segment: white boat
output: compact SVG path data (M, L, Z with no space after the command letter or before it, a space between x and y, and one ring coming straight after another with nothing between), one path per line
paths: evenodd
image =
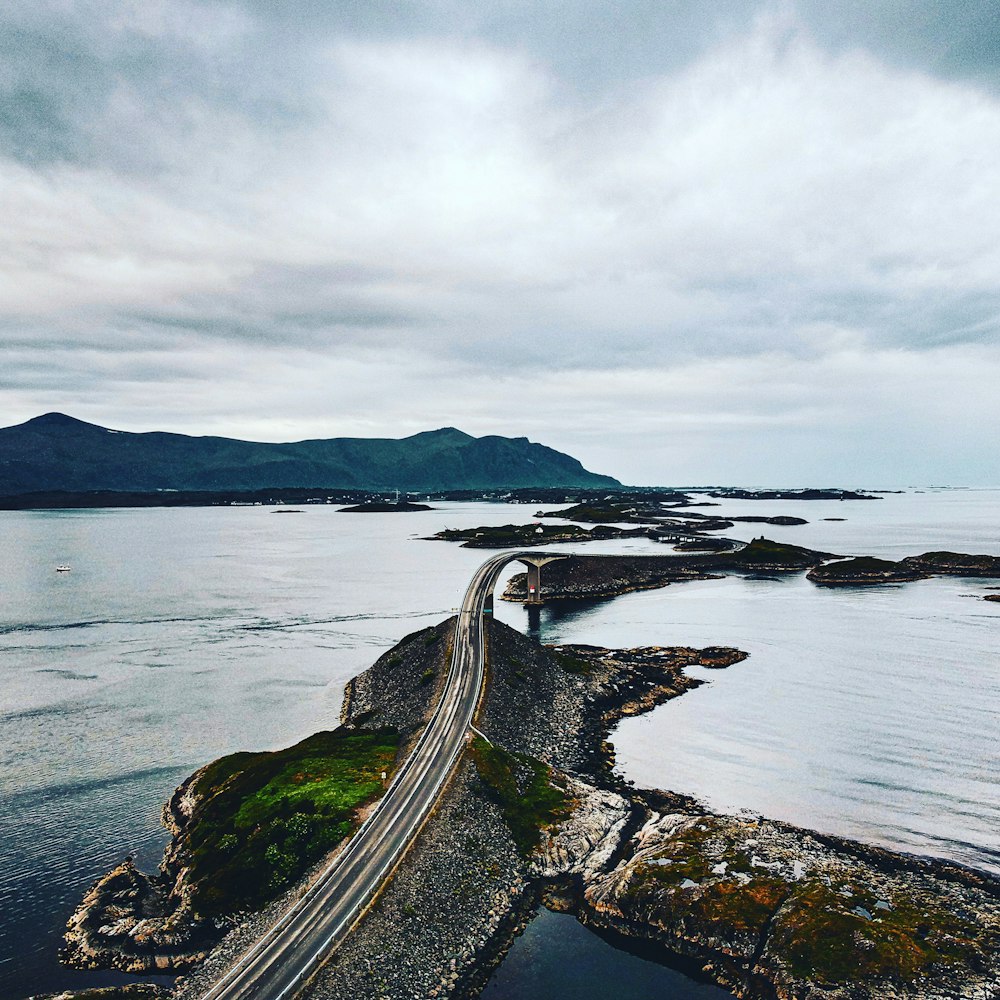
M60 565L56 567L56 572L60 573L71 572L71 567L67 565Z

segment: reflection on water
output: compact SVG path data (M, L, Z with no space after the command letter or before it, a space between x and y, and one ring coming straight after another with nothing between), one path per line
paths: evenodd
M525 634L537 641L541 641L541 614L542 608L538 606L525 606L525 624L523 630Z
M512 615L508 612L502 614L498 612L497 616L538 642L577 641L566 637L572 634L574 625L577 621L586 622L594 612L604 608L608 605L608 599L564 600L551 600L541 606L524 606L521 615ZM561 636L558 640L551 638L556 635Z
M575 1000L645 1000L654 997L664 1000L722 1000L731 994L709 983L697 982L678 971L614 947L583 926L572 916L541 909L512 947L503 963L496 971L482 994L488 1000L524 1000L528 998L565 998Z
M571 634L577 621L585 622L596 612L607 606L609 599L587 599L585 600L554 600L544 606L544 631L548 633ZM540 616L538 623L539 635L542 631L542 620Z

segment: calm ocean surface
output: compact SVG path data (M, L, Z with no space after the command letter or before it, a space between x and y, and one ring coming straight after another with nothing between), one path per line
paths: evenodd
M404 635L449 615L485 553L417 539L440 528L529 520L535 507L457 503L418 515L346 515L324 506L277 514L262 508L0 512L0 998L126 980L117 974L69 973L54 961L63 925L86 886L129 852L152 869L166 841L157 819L163 800L190 771L224 752L284 746L318 729L337 725L343 683ZM689 792L722 809L746 808L811 826L997 870L1000 671L1000 607L975 599L988 591L982 582L946 580L861 592L823 592L799 579L777 582L728 579L680 585L583 607L544 609L534 628L544 642L579 641L610 645L730 643L752 652L750 660L712 676L710 684L619 728L615 736L621 769L638 782ZM802 514L811 524L788 528L740 524L730 535L759 534L838 552L902 555L937 547L1000 554L1000 492L962 490L902 494L871 502L732 502L721 513ZM488 988L493 1000L544 992L554 999L590 996L552 973L563 951L595 968L588 981L636 997L655 979L659 994L686 1000L723 994L616 950L566 920L543 914L528 930ZM530 627L524 608L498 604L498 617L522 630ZM664 551L646 540L607 544L589 551Z

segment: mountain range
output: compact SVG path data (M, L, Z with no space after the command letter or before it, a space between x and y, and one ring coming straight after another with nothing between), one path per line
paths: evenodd
M58 413L49 413L0 430L0 495L59 490L70 491L247 490L284 487L421 491L531 487L619 486L618 480L586 471L577 459L529 440L491 435L477 438L451 427L424 432L400 439L335 438L283 443L265 443L210 436L195 436L166 432L135 433L107 428Z

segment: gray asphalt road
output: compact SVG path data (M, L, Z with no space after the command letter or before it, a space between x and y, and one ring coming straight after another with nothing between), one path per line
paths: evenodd
M483 678L483 609L504 566L524 555L570 555L564 552L505 552L493 556L479 567L467 589L456 626L452 660L441 699L433 717L415 749L397 773L385 795L353 838L312 887L262 938L203 995L202 1000L290 1000L348 932L416 836L424 820L433 807L464 746L482 692Z
M294 996L317 967L331 954L408 848L437 799L460 754L481 693L483 678L483 608L504 566L522 553L504 552L486 561L476 572L466 592L456 627L451 666L439 705L423 736L372 814L309 892L203 996L203 1000L285 1000Z

